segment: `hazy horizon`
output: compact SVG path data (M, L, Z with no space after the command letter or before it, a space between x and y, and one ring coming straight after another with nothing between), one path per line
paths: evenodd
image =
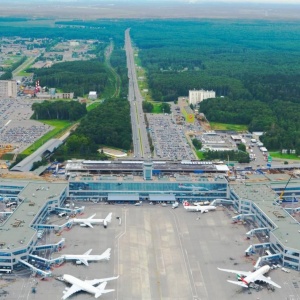
M138 19L157 18L167 18L186 19L193 18L201 19L205 18L220 19L249 19L288 20L299 20L300 16L300 0L287 0L283 1L275 0L249 0L246 2L242 0L138 0L40 0L0 0L0 17L17 17L67 19L87 19L112 18L119 19L134 18Z

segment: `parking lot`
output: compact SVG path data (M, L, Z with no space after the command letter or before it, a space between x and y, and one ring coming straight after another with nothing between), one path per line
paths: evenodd
M46 237L46 242L57 242L62 238L66 238L66 246L61 253L53 254L55 258L62 253L69 254L82 254L92 248L94 254L101 254L108 246L112 248L111 260L107 262L92 262L89 267L72 263L66 263L52 271L55 276L70 274L82 279L93 279L120 275L119 279L108 283L107 288L115 288L115 292L103 295L100 299L131 300L152 300L223 299L227 300L232 299L300 299L299 284L300 278L298 272L292 271L288 273L283 272L279 269L270 271L269 277L283 287L272 292L265 287L260 291L244 289L228 283L227 279L235 280L235 275L219 271L217 267L247 271L252 270L256 258L243 256L245 249L257 240L247 240L245 236L246 228L242 225L232 224L231 219L233 212L229 211L223 207L218 207L216 211L205 214L194 213L185 211L182 206L177 209L171 209L171 206L149 205L136 206L130 205L107 205L86 203L86 211L80 218L86 218L97 212L97 218L104 218L109 212L113 213L113 221L105 230L102 225L97 225L93 228L84 228L77 225L68 231L63 231L61 236L52 235ZM23 277L9 283L0 280L0 284L7 284L3 291L8 293L6 299L41 299L48 300L61 298L66 284L52 278L44 281L38 280L36 294L31 294L31 287L36 284L34 280ZM92 295L85 293L78 293L69 299L95 299ZM56 216L51 218L50 222L65 222ZM121 221L117 220L116 216L121 217Z
M185 131L183 126L175 124L172 120L172 115L156 114L147 114L149 125L150 134L151 136L155 151L155 156L166 159L195 159L195 158L185 136Z
M47 132L53 128L50 126L30 119L32 112L31 106L34 102L34 100L19 98L17 99L0 99L0 124L1 128L0 133L0 145L12 145L15 150L13 152L20 152L28 147Z

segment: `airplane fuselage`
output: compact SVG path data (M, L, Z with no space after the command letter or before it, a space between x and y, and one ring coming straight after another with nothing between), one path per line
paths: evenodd
M78 219L74 218L73 221L75 223L84 223L84 221L87 221L92 224L102 224L104 221L104 219Z
M265 265L249 275L245 277L240 281L242 281L246 284L249 285L249 283L256 281L256 278L259 278L259 275L263 275L269 271L270 270L270 266L266 265Z
M185 209L189 211L201 212L205 212L213 210L216 210L216 207L214 206L201 206L195 205L197 206L184 206Z
M63 280L73 285L75 285L74 284L82 289L82 290L95 295L95 294L99 292L99 291L97 288L90 284L88 284L81 280L71 275L66 274L64 275L63 276Z

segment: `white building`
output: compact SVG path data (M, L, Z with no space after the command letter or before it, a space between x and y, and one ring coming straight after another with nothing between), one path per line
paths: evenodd
M0 80L0 97L5 97L16 98L17 96L17 82L14 80Z
M95 91L90 91L89 94L88 98L91 100L96 100L97 98L97 92Z
M206 99L211 98L215 98L216 96L215 91L211 91L200 89L202 90L189 90L189 104L193 104L194 105L201 102Z

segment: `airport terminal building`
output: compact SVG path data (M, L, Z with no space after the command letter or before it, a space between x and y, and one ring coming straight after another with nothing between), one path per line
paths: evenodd
M62 245L59 238L48 245L41 245L38 236L38 231L44 228L50 230L56 228L47 224L47 219L52 212L71 211L65 207L64 203L67 199L73 201L92 201L96 203L102 202L111 203L136 203L140 201L156 203L172 203L176 201L181 202L185 200L192 201L212 201L216 199L223 199L232 200L233 206L237 213L237 218L245 219L250 217L255 225L246 235L250 237L257 232L264 232L269 240L261 245L253 245L253 249L260 247L267 247L273 253L285 267L300 270L299 258L300 254L300 227L297 218L300 209L297 202L293 207L285 209L278 203L278 194L284 187L287 182L228 183L224 177L216 175L209 177L200 174L182 175L177 174L176 176L154 176L150 179L132 175L122 176L78 176L70 178L68 182L52 183L45 181L16 181L1 179L0 184L0 190L4 200L17 203L14 210L7 210L4 201L0 201L2 208L1 214L2 222L0 229L0 270L13 270L23 267L31 254L42 249L49 249L56 252ZM292 193L295 198L300 195L300 181L294 180L291 183Z

